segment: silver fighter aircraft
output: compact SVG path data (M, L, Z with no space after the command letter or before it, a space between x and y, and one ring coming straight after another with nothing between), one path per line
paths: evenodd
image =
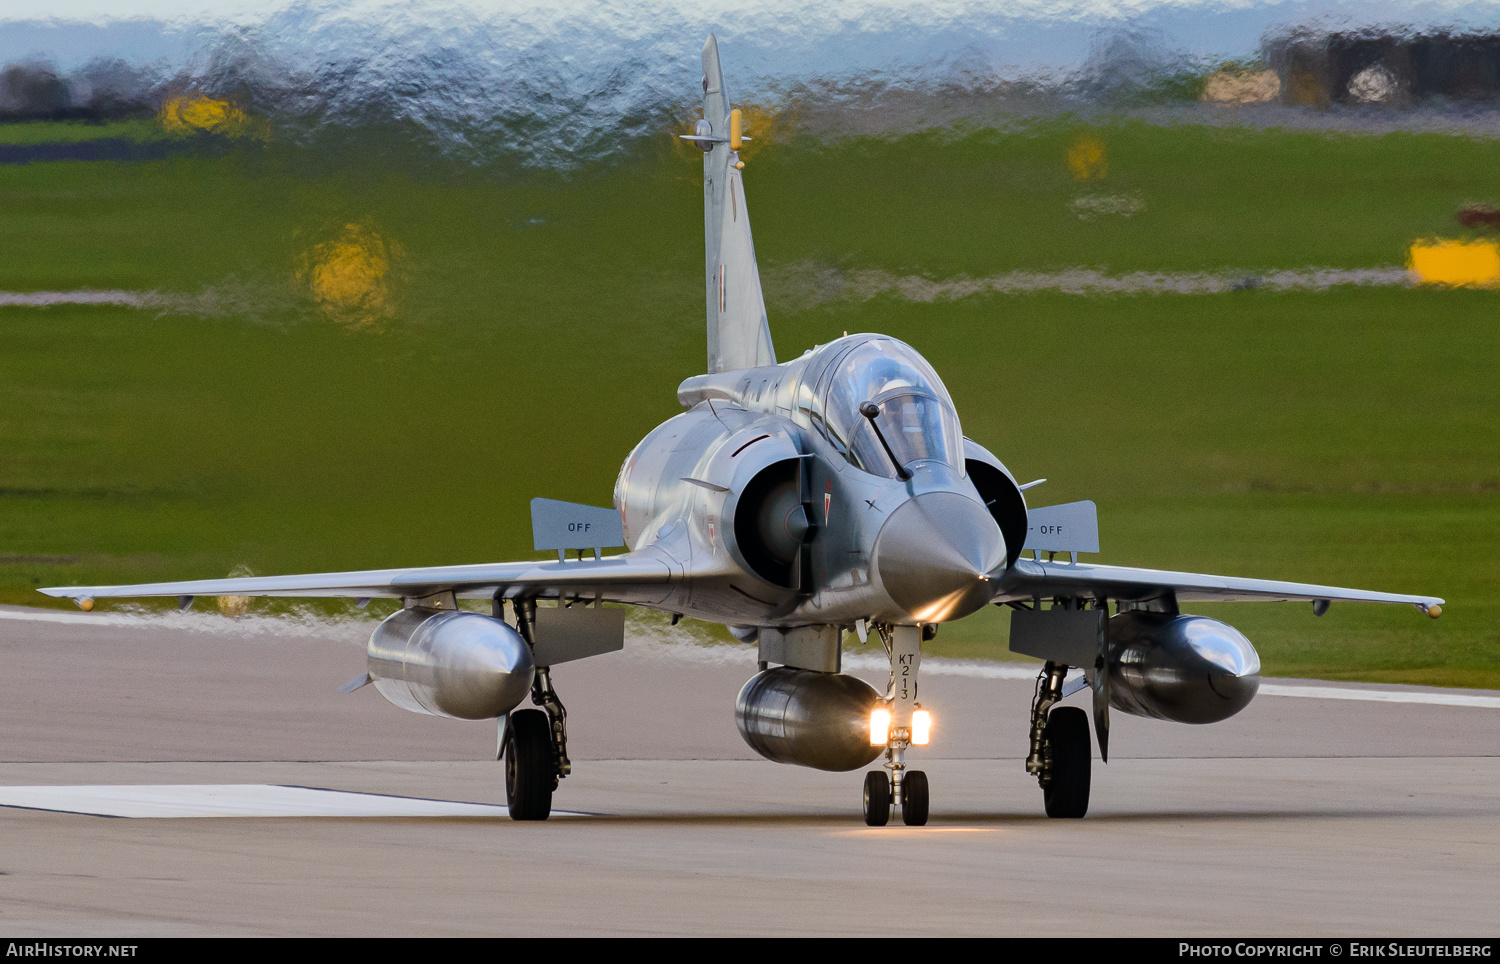
M746 743L770 760L838 771L860 769L885 758L864 780L864 820L884 826L896 808L909 826L927 822L929 780L905 762L910 748L928 745L932 712L918 700L922 645L942 625L994 604L1011 607L1011 650L1044 659L1031 712L1028 772L1038 778L1050 817L1083 817L1089 801L1091 740L1084 710L1055 705L1071 693L1091 687L1094 731L1106 760L1109 710L1188 723L1223 721L1247 705L1259 687L1260 658L1245 636L1222 622L1181 612L1181 603L1205 600L1304 600L1320 616L1334 600L1409 604L1435 618L1442 599L1325 586L1082 563L1077 553L1099 551L1093 502L1029 508L1023 486L994 454L963 434L958 413L937 372L910 345L875 333L848 336L776 362L754 252L739 151L748 138L726 92L714 37L703 48L703 116L686 139L704 151L708 371L683 381L676 392L684 410L642 439L620 468L612 510L539 499L532 503L535 548L557 551L557 560L41 590L91 609L99 597L176 596L185 608L196 596L399 597L404 607L378 625L368 643L368 671L343 689L372 683L387 700L414 712L471 720L496 719L510 813L516 820L546 819L558 781L568 774L566 714L553 682L552 667L623 647L625 604L726 624L738 639L758 645L759 669L737 696L735 720ZM889 657L890 679L884 693L841 671L841 636L877 637ZM458 609L458 598L492 600L492 615Z

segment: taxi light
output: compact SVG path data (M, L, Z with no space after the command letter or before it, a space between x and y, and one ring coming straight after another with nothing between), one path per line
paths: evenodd
M891 714L889 710L884 708L877 708L872 711L870 719L870 745L875 746L884 746L888 743L891 721Z
M925 710L917 710L913 713L912 722L912 745L927 746L930 740L931 720L930 712Z

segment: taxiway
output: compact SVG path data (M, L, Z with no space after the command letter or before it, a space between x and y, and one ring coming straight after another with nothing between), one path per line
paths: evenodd
M1111 764L1095 763L1093 803L1085 821L1047 821L1035 783L1022 771L1030 683L1017 670L935 662L923 670L922 697L938 718L933 748L912 755L932 777L934 814L928 828L864 828L859 815L859 775L822 773L760 761L739 741L731 717L734 694L754 670L753 650L634 638L624 652L558 668L554 678L568 705L574 770L554 799L561 814L540 825L508 820L492 727L413 716L388 705L369 687L347 696L334 689L363 668L362 627L186 613L156 620L0 608L0 733L0 924L12 935L847 934L1125 935L1358 935L1493 936L1493 875L1500 847L1500 693L1273 681L1305 695L1262 695L1238 718L1209 727L1188 727L1114 715ZM255 814L267 805L282 816L99 816L101 799Z

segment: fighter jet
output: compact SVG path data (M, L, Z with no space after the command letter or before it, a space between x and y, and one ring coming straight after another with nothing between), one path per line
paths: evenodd
M1303 600L1320 616L1332 601L1403 603L1436 618L1444 600L1432 597L1079 562L1078 554L1099 551L1094 503L1029 507L1024 486L993 453L963 433L958 412L938 373L909 345L880 334L851 334L778 363L772 343L753 244L740 150L749 137L726 92L716 40L710 35L702 53L703 116L684 139L703 151L707 366L676 389L684 411L650 432L624 460L609 509L538 498L532 502L534 547L558 560L40 590L91 610L99 598L176 596L184 608L197 596L400 598L404 607L377 625L367 647L367 672L341 688L349 692L371 682L388 701L413 712L469 720L495 720L510 813L517 820L546 819L560 780L569 774L566 713L551 672L561 663L622 649L626 605L719 623L758 648L758 669L736 697L735 722L748 745L769 760L835 771L865 769L863 812L866 824L885 825L896 810L908 826L928 821L929 785L925 772L907 767L907 753L930 743L932 713L918 698L922 645L941 625L994 605L1011 608L1010 649L1044 660L1030 714L1027 771L1039 781L1049 817L1083 818L1090 799L1091 737L1085 710L1058 701L1089 687L1100 756L1107 760L1110 710L1197 725L1227 719L1249 703L1259 687L1260 660L1246 636L1221 621L1181 612L1181 604L1207 600ZM847 632L878 639L890 661L885 692L841 671L842 640ZM460 599L490 599L490 614L458 608Z

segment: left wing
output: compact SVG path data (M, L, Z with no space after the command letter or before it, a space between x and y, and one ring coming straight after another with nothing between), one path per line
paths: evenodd
M1300 583L1094 564L1042 562L1019 559L998 581L995 603L1064 596L1093 596L1131 601L1145 601L1173 594L1178 601L1332 600L1411 604L1434 618L1440 614L1443 598L1390 593Z
M532 561L457 566L374 570L265 577L245 577L126 585L49 587L38 591L51 596L78 600L121 597L263 596L368 598L375 597L421 597L448 591L467 598L526 595L554 596L574 592L614 602L647 604L665 597L671 583L681 577L680 566L663 550L653 547L599 559L568 562Z

